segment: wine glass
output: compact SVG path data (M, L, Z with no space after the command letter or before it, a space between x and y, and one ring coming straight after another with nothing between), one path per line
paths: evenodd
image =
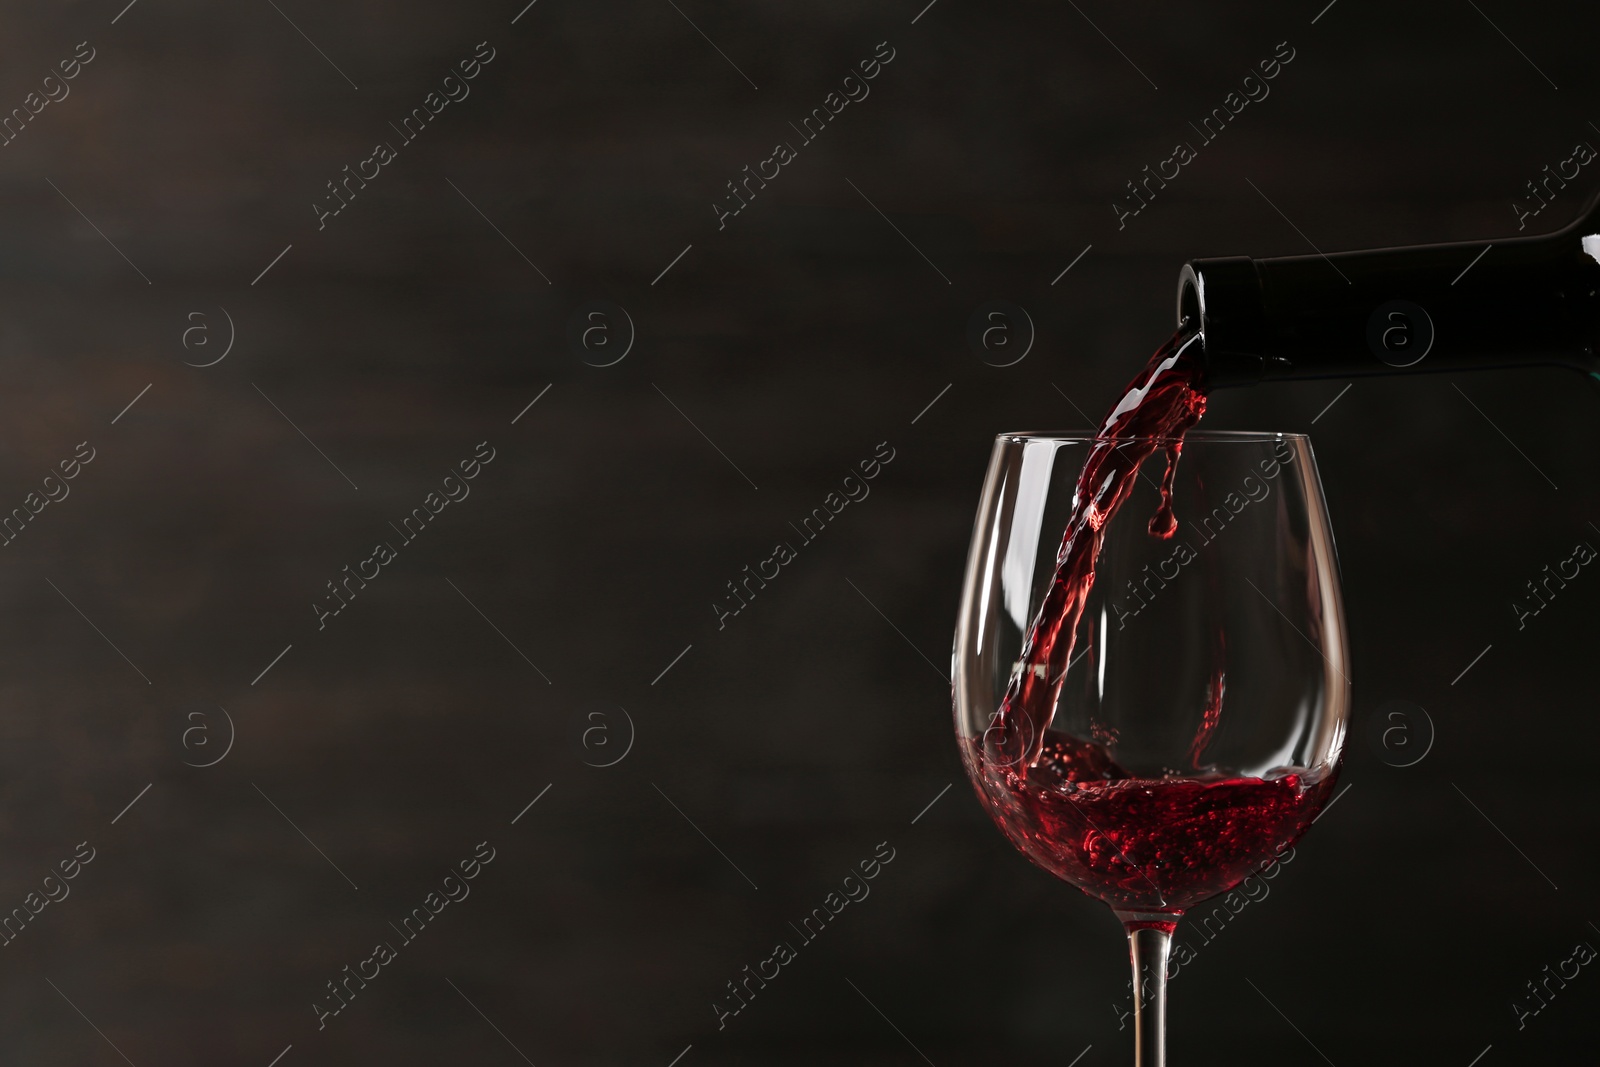
M1086 434L1006 434L996 439L974 529L954 645L953 714L965 767L984 806L1006 837L1035 864L1110 905L1127 930L1134 973L1136 1066L1163 1067L1167 959L1173 932L1185 911L1267 867L1306 830L1333 793L1350 706L1348 650L1335 549L1309 439L1297 434L1190 432L1182 441L1139 438L1109 441ZM1057 636L1066 669L1057 676L1040 650L1039 614L1064 556L1063 531L1083 510L1077 476L1093 455L1103 463L1106 448L1171 459L1171 522L1162 506L1160 464L1150 464L1098 528L1100 551L1078 614ZM1046 681L1028 709L1014 706L1021 678L1030 672Z

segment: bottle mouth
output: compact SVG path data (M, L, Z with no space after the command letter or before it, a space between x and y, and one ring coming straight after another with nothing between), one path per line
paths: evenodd
M1253 384L1262 378L1265 361L1276 354L1262 347L1277 342L1264 307L1262 284L1257 262L1247 257L1226 257L1190 261L1181 268L1177 293L1176 316L1179 328L1193 333L1199 341L1199 356L1205 368L1205 389Z
M1203 305L1200 279L1192 265L1186 263L1181 270L1178 290L1177 311L1177 324L1180 329L1188 326L1203 336Z

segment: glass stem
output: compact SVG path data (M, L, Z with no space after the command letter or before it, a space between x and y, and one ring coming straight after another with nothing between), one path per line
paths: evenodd
M1166 914L1119 913L1128 935L1133 976L1135 1047L1135 1067L1165 1067L1166 991L1168 962L1172 936L1177 924L1177 916Z

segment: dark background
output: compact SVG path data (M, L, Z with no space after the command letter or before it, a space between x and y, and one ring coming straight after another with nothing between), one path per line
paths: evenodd
M38 1064L645 1064L1130 1063L1122 935L1107 910L1030 866L986 823L957 761L944 674L969 531L993 434L1086 426L1172 327L1175 275L1186 258L1506 236L1525 182L1599 137L1592 5L1544 2L1081 4L571 3L421 4L96 0L6 7L0 111L15 107L84 39L97 56L0 156L0 507L15 507L85 439L97 457L0 555L7 624L0 638L0 911L16 907L84 840L97 856L0 954L0 1062ZM1592 574L1586 571L1520 632L1510 605L1526 581L1599 536L1595 467L1600 389L1566 371L1486 374L1319 382L1216 395L1208 428L1313 431L1344 567L1357 699L1341 798L1280 875L1173 983L1174 1063L1520 1063L1591 1047L1600 976L1586 969L1519 1032L1511 1002L1596 930ZM884 440L897 457L811 546L719 632L712 602ZM896 859L750 1006L719 1030L712 1002L883 841ZM723 231L709 205L885 39L893 63ZM1111 204L1283 40L1296 59L1121 232ZM320 233L311 205L484 39L495 60ZM497 458L320 632L312 604L484 439ZM320 1032L312 1004L484 839L497 858ZM1038 338L1020 364L990 367L966 343L969 316L997 298L1027 308ZM1421 764L1389 767L1367 741L1366 719L1396 698L1427 708L1438 736ZM591 299L625 307L638 336L626 359L603 369L568 342L568 320ZM1586 172L1529 229L1565 224L1600 176Z

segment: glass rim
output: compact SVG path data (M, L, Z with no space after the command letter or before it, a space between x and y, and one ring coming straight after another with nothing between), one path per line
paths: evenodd
M1181 436L1138 436L1110 439L1119 445L1133 443L1171 443L1179 441L1186 443L1272 443L1280 441L1309 442L1309 434L1295 432L1212 430L1192 430ZM996 441L1053 441L1063 443L1094 443L1100 439L1094 431L1017 431L997 434Z

